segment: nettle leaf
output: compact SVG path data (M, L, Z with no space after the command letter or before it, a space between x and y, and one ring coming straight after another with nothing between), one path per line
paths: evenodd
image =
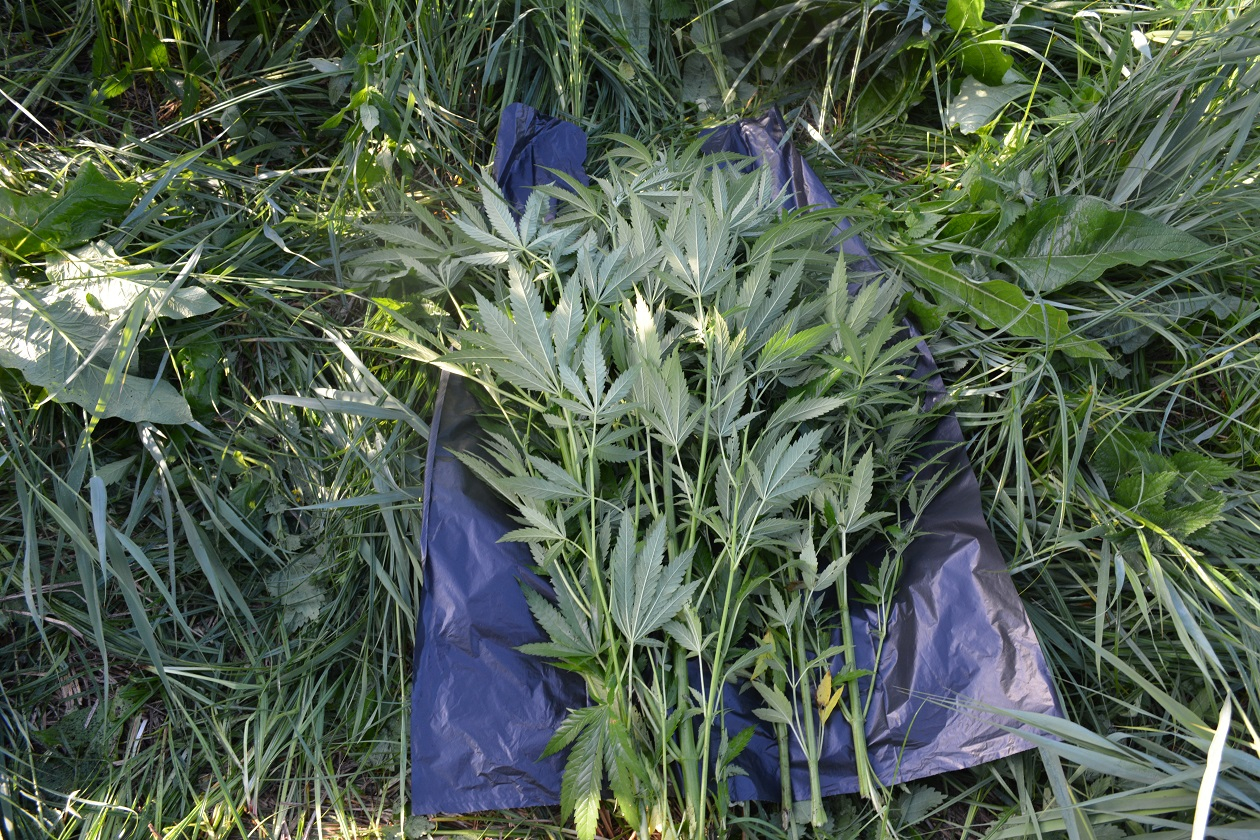
M1203 499L1183 505L1167 508L1158 522L1166 530L1175 535L1190 536L1220 520L1226 504L1226 497L1222 493L1210 492L1205 494Z
M286 628L292 631L319 617L326 595L326 588L317 580L323 565L316 554L307 554L290 561L286 566L268 575L264 580L271 597L279 599L282 606L282 620Z
M1157 473L1140 473L1128 477L1117 483L1115 490L1115 498L1118 503L1134 511L1159 512L1163 510L1167 493L1180 478L1180 474L1176 470Z
M1184 450L1171 454L1171 461L1182 474L1187 483L1219 483L1233 478L1238 472L1238 468L1220 459L1200 453Z
M946 796L935 789L925 785L916 785L908 789L907 793L896 800L896 806L900 816L900 825L904 827L913 826L921 822L941 807L946 800Z
M1121 265L1141 266L1149 262L1185 259L1204 252L1208 246L1195 237L1136 211L1119 209L1100 199L1086 196L1059 196L1036 203L1029 211L1010 225L1002 235L986 243L985 248L996 253L1017 272L1028 288L1041 293L1051 292L1072 283L1095 281L1109 269Z
M31 288L0 282L0 364L17 370L31 384L45 388L54 399L83 406L99 417L167 424L189 423L193 418L187 402L169 382L132 376L130 368L147 322L158 315L189 317L211 311L219 305L202 290L186 288L175 289L150 265L129 266L107 246L93 245L51 261L49 273L53 283Z

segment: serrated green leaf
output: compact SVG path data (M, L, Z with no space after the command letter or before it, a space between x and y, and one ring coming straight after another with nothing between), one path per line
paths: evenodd
M1118 503L1131 510L1162 511L1166 495L1180 476L1175 470L1156 473L1142 472L1128 477L1120 481L1115 488L1115 499Z
M1189 536L1221 520L1227 498L1221 493L1211 492L1200 500L1165 510L1158 524L1170 533L1179 536Z
M896 800L896 806L900 817L899 821L901 826L906 827L913 826L921 822L938 809L946 801L946 796L936 789L923 785L915 785Z
M603 790L604 760L607 719L607 711L602 707L593 707L587 710L580 732L573 742L562 778L561 793L562 814L566 817L572 816L579 840L593 840L597 826L597 821Z
M1171 461L1189 482L1199 481L1210 484L1226 481L1237 475L1238 469L1225 461L1200 453L1184 450L1171 454Z
M493 185L484 184L482 188L482 195L483 205L493 231L502 240L520 249L523 245L512 210Z
M862 456L854 468L850 485L847 491L842 529L851 533L865 515L874 491L874 472L873 451L868 449Z
M676 616L690 600L700 582L684 583L691 561L693 550L687 550L665 567L664 560L666 536L664 519L656 521L650 529L642 545L636 545L636 531L629 515L622 517L617 540L610 562L612 583L611 616L629 644L639 644Z
M767 511L781 508L807 495L821 483L820 479L808 474L818 456L822 433L822 429L815 429L801 435L794 441L790 435L778 438L758 464L758 473L752 482L754 491L765 504L763 509Z
M279 599L283 609L282 621L289 630L295 630L307 623L318 619L326 596L326 588L317 580L322 564L317 554L307 554L292 560L282 568L268 575L265 579L266 586L272 597Z

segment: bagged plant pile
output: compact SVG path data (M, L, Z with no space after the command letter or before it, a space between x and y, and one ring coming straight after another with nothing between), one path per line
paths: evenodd
M701 156L699 143L676 154L657 154L627 139L592 185L574 165L559 185L517 192L484 184L484 212L470 206L428 245L388 230L428 299L469 303L428 308L444 380L431 438L422 547L427 561L413 700L413 778L417 810L459 812L559 801L581 838L593 838L607 792L621 818L641 835L695 836L729 827L733 800L780 800L785 824L827 823L823 795L857 791L878 798L882 785L995 758L1026 747L1005 723L962 706L1031 698L1032 711L1054 712L1043 662L999 556L971 532L980 514L956 429L942 436L943 405L919 340L900 320L900 286L838 248L836 214L784 212L791 195L774 171L743 158ZM571 126L527 116L534 130L576 132Z

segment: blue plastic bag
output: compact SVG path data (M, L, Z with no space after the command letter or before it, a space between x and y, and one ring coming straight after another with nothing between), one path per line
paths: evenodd
M411 727L414 813L454 813L558 803L563 756L538 759L566 712L587 702L580 678L516 650L517 645L542 640L520 588L524 584L546 594L548 586L531 571L526 546L496 541L515 526L506 507L450 453L478 447L477 406L458 377L444 375L431 429L421 542L425 573L422 607L418 623ZM885 785L988 762L1030 748L1015 720L976 711L974 705L1058 715L1045 660L995 540L983 518L978 487L956 418L949 413L933 431L933 468L954 475L918 520L921 533L904 554L904 569L892 605L867 720L868 758ZM492 171L507 200L520 209L535 185L556 182L555 169L585 184L586 137L577 127L515 104L504 110ZM745 120L708 133L703 150L748 155L773 172L788 209L838 205L789 141L777 112L758 121ZM733 734L753 726L755 735L735 763L748 774L729 781L732 799L780 799L779 749L772 728L754 715L758 696L726 686L724 727ZM820 764L821 790L825 796L859 789L849 728L827 726ZM857 669L874 668L876 614L851 606ZM917 373L936 400L945 392L926 344L918 344ZM877 275L880 268L856 236L840 242L856 270ZM804 755L794 748L791 760L792 789L799 800L810 796Z

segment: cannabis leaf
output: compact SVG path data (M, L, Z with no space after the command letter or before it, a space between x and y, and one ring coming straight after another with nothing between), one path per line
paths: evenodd
M665 522L661 518L653 524L641 546L636 544L632 518L627 513L622 519L615 548L610 561L612 580L612 617L630 645L638 645L676 616L698 588L699 582L684 583L691 565L694 548L688 549L666 566L664 562L665 544Z

